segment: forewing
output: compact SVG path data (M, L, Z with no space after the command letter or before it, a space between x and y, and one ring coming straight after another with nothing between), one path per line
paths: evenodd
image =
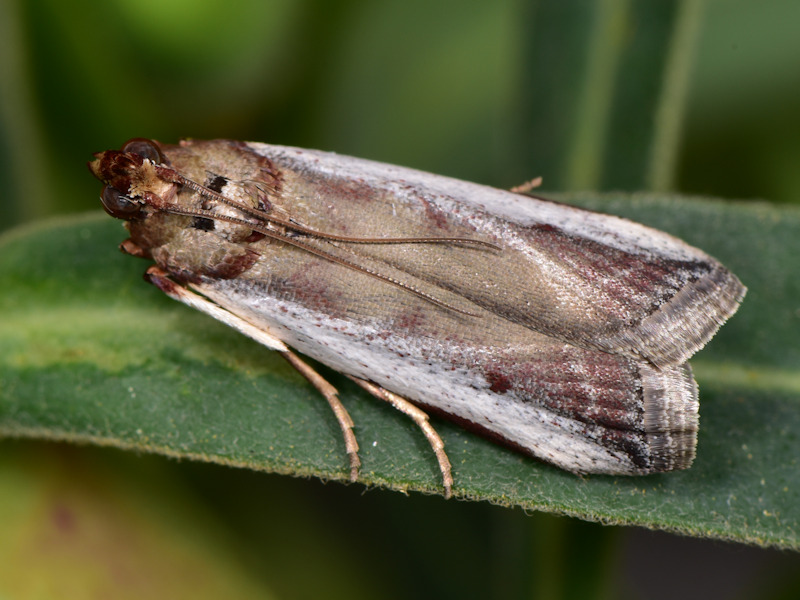
M498 244L500 251L463 244L336 244L335 252L377 260L458 295L506 319L570 343L647 360L659 366L680 364L705 344L737 307L745 291L739 280L710 256L664 233L619 218L403 168L319 152L253 144L255 150L268 156L284 175L279 202L304 225L324 232L355 237L472 237ZM321 247L331 247L330 242L316 241Z

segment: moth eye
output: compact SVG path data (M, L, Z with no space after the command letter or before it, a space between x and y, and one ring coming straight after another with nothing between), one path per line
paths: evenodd
M143 138L133 138L124 144L122 148L122 152L128 152L137 154L151 161L156 164L168 164L167 160L160 148L154 141Z
M133 201L111 186L104 186L101 196L101 201L104 208L108 214L116 218L124 219L128 219L132 217L140 211L141 205Z

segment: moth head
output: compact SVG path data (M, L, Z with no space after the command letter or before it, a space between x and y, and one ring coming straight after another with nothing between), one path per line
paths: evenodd
M138 218L147 204L147 196L162 193L173 184L163 181L158 168L168 167L169 162L157 141L141 138L133 138L124 144L120 150L111 150L94 154L95 160L86 163L92 174L105 184L101 196L101 202L107 213L116 218L127 220Z

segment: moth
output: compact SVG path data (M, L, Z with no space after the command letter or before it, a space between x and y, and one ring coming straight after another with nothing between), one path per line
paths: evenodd
M716 260L668 234L622 219L542 199L391 165L313 150L225 140L185 140L174 146L136 137L119 149L97 153L87 166L104 184L101 201L109 215L125 220L130 237L121 244L123 252L155 261L146 278L170 296L225 323L283 355L326 397L341 427L354 481L360 465L353 423L333 386L302 360L295 350L341 373L410 416L426 435L438 459L446 496L454 485L449 460L425 410L430 410L522 452L578 474L638 475L688 468L694 459L698 426L698 392L688 361L738 308L747 288Z

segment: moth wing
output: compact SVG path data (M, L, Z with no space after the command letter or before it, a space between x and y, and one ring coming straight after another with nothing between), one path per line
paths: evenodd
M702 347L736 310L746 290L738 279L714 259L668 234L620 218L409 169L316 151L252 144L253 149L271 159L285 174L280 199L302 224L323 232L358 237L469 237L498 244L500 251L463 244L336 244L332 251L381 262L461 297L497 315L531 329L577 345L644 360L660 366L681 364Z
M340 372L372 382L460 424L565 469L580 473L641 474L687 468L694 457L698 424L697 389L687 364L659 369L644 362L568 344L487 313L471 317L444 310L420 298L399 293L372 298L369 277L313 257L298 256L300 270L308 275L287 286L285 280L214 280L194 285L195 289L244 320L273 333L287 345ZM311 284L320 279L321 269L326 269L325 288ZM279 270L277 258L271 265Z

